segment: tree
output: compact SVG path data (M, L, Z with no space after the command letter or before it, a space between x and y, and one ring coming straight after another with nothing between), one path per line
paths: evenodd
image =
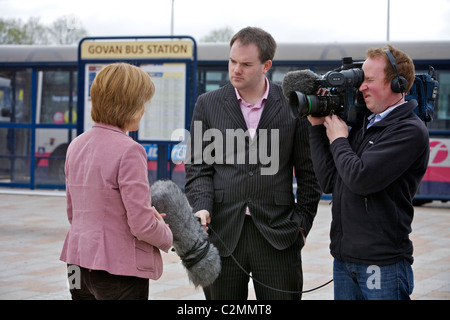
M24 33L30 45L31 44L38 44L45 45L50 44L50 42L48 32L48 28L40 23L40 18L36 17L30 17L28 21L23 27Z
M200 41L203 42L229 42L233 36L234 32L229 26L225 26L227 27L212 30L209 34L203 37Z
M50 27L43 25L38 17L30 17L27 22L23 23L21 19L4 19L0 18L0 44L38 44L42 45L53 44L74 44L87 35L86 31L82 26L80 21L75 16L64 16L55 20Z
M64 16L57 19L53 22L52 27L48 30L51 36L54 43L59 44L72 44L77 43L82 38L88 36L87 31L83 28L79 19L72 15L73 16Z
M27 39L25 31L23 29L22 23L20 19L4 19L0 18L0 44L29 44L29 39Z

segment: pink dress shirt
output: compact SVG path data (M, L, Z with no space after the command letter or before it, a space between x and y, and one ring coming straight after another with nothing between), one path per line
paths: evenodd
M239 101L240 107L247 125L248 130L252 139L253 139L257 129L261 115L263 111L265 103L267 99L269 91L269 83L266 77L265 81L266 83L266 89L264 94L260 101L254 105L247 103L240 95L237 89L235 89L238 101Z
M260 118L264 108L265 103L267 99L269 91L269 82L267 78L265 78L266 85L266 89L264 94L260 101L254 105L247 103L240 95L237 89L235 89L236 95L240 105L241 110L243 114L251 139L253 139L256 133L256 130L258 126ZM248 206L246 209L246 215L251 215Z
M172 234L167 225L157 220L152 209L147 167L147 157L144 148L128 136L118 127L97 123L91 129L72 141L68 148L65 167L66 175L67 215L71 225L64 244L60 259L68 263L96 270L104 270L112 274L157 279L162 275L163 264L159 249L166 252L172 247Z

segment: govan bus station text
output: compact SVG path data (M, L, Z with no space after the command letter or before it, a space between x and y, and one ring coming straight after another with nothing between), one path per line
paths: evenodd
M157 54L185 54L189 52L189 46L186 44L149 44L145 45L141 44L119 44L113 45L97 44L88 46L88 52L91 54L150 54L148 55Z

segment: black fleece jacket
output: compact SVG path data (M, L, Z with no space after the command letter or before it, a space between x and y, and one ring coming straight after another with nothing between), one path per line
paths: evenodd
M351 128L348 138L338 138L330 145L324 125L310 127L310 143L315 172L323 191L332 194L332 221L330 233L331 242L330 250L333 257L344 261L367 264L386 265L405 259L412 263L413 245L409 238L414 211L412 201L427 168L429 155L429 137L427 129L424 124L413 112L418 103L414 99L394 109L387 117L365 130L367 118L361 128Z

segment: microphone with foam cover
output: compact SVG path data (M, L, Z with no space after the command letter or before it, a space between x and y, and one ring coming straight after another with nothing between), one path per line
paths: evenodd
M186 269L190 281L196 286L206 287L212 284L219 274L221 270L221 262L218 250L209 240L208 234L201 225L197 217L194 215L185 195L177 185L172 180L161 180L155 182L150 189L152 204L160 213L165 213L164 221L169 225L173 235L173 246L177 254L181 259L183 264Z
M320 77L315 73L310 70L300 70L296 71L291 71L286 74L283 80L282 86L283 94L289 101L289 104L291 108L291 116L294 118L298 118L306 114L310 111L310 104L308 96L316 94L319 88L319 83Z
M297 91L309 95L317 93L318 87L317 82L320 78L317 74L308 69L304 70L300 70L287 72L285 76L282 83L282 88L284 96L289 100L292 93Z

